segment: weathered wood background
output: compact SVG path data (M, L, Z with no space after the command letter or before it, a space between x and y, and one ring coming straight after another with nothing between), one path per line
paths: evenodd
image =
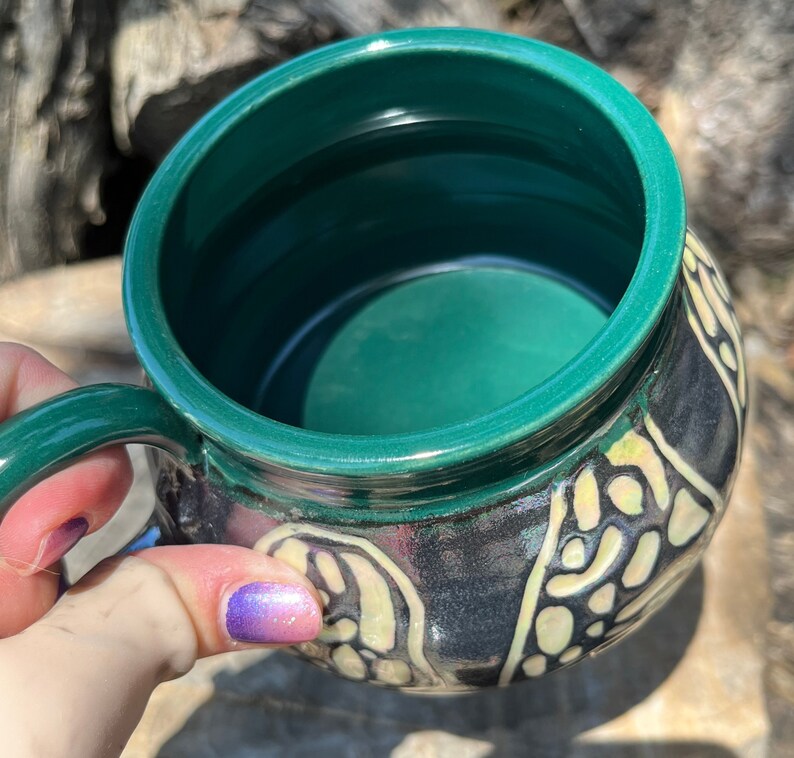
M693 216L702 232L718 242L724 257L753 261L775 269L788 264L794 227L794 4L784 0L102 0L0 0L0 277L98 253L97 243L118 245L133 196L157 160L205 110L249 77L299 52L337 38L394 27L417 25L499 26L554 41L596 60L634 90L657 114L681 160ZM118 232L113 239L99 232L110 215Z
M637 94L658 118L678 156L687 189L691 219L724 263L735 292L751 364L753 401L749 451L741 486L705 568L661 617L665 639L643 631L620 652L580 666L551 683L464 701L418 701L341 684L283 658L252 666L238 658L212 662L158 693L127 754L131 756L368 755L425 756L577 755L794 756L794 425L794 2L779 0L0 0L0 282L0 336L33 343L86 381L135 377L119 308L117 258L26 274L54 264L118 253L129 214L147 177L168 148L205 110L249 77L304 50L341 37L395 27L438 24L500 28L557 43L597 61ZM101 535L85 548L84 562L119 539ZM141 483L132 499L147 500L147 484Z

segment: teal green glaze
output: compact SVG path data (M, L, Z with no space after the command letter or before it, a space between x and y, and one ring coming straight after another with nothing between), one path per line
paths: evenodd
M312 53L267 73L227 99L199 123L169 155L142 198L131 227L125 253L124 300L131 338L159 400L161 438L183 418L201 436L217 467L245 472L243 485L261 489L269 476L314 482L348 491L361 476L382 496L364 498L375 511L383 500L396 510L455 492L474 492L563 454L566 444L596 428L644 378L680 263L684 228L684 197L671 151L651 117L634 98L606 74L575 56L531 40L472 30L411 30L354 40ZM411 433L361 436L316 432L272 420L220 393L191 362L211 352L240 359L219 361L222 379L246 381L284 337L281 325L302 316L301 303L326 294L301 285L309 269L300 251L315 242L328 258L314 260L318 282L342 297L350 288L345 244L320 245L329 236L367 247L374 238L353 223L363 218L375 228L384 207L389 208L376 257L356 259L367 276L383 276L379 261L413 256L417 239L403 240L395 231L412 226L440 256L495 255L574 278L581 270L589 274L575 285L614 311L606 323L570 362L541 367L523 395L475 418ZM272 211L263 199L279 208L259 237L234 238L240 220ZM89 444L46 431L58 466ZM190 295L213 289L240 308L223 314ZM85 417L102 428L101 445L111 442L114 414L105 425L88 403ZM271 319L258 344L250 327L258 313ZM342 194L335 183L340 157L351 162ZM509 224L528 215L533 225L519 229ZM118 423L118 440L129 439L127 424ZM385 181L404 168L405 181ZM460 232L466 218L481 224ZM450 225L437 229L431 223L439 217ZM413 265L429 263L418 253ZM19 488L9 473L9 491ZM218 274L216 258L229 273ZM259 276L265 263L273 275ZM29 426L46 421L35 414Z
M565 284L537 273L507 269L472 268L427 275L389 289L351 317L338 331L313 372L306 397L302 426L319 431L354 434L387 434L435 427L469 419L504 405L547 378L577 354L607 320L607 314L591 300Z
M126 249L124 295L129 328L137 352L156 389L220 448L284 472L372 478L412 475L470 464L570 420L615 378L622 378L652 334L669 299L680 264L685 222L683 193L672 153L652 118L636 99L606 74L581 59L541 43L488 32L465 30L410 30L349 41L303 57L267 73L226 100L198 124L170 154L145 193L132 224ZM614 248L616 281L626 276L627 287L605 326L574 359L528 393L474 420L408 434L373 436L327 435L273 421L217 392L193 363L214 344L219 353L246 357L269 353L266 333L260 346L245 329L257 313L272 312L288 323L300 306L293 290L306 268L285 266L238 313L242 337L206 303L190 302L191 287L202 287L202 272L191 268L202 250L243 249L217 298L240 299L240 283L254 281L255 265L272 264L285 238L270 236L267 245L235 248L232 222L245 207L269 212L270 205L256 205L257 194L272 179L287 204L301 175L286 170L312 155L327 155L342 139L356 140L381 118L387 126L402 118L393 106L404 104L410 120L419 123L441 101L456 124L438 138L458 140L463 149L483 127L492 141L514 144L527 129L532 130L522 161L546 160L541 171L568 177L538 184L564 200L589 197L593 214L602 206L625 210L625 239L638 239L639 259L627 259L631 244L601 244L597 249L606 265ZM349 223L342 214L280 217L284 234L311 234L306 243ZM367 190L354 190L348 211L353 219L365 210L367 193L380 202L377 185L367 184ZM308 167L306 176L322 185L336 158L333 154ZM233 394L236 368L243 379L253 370L247 365L218 359ZM524 176L507 159L496 176L501 188ZM335 263L318 276L344 292L340 266ZM433 166L419 161L412 174L420 185L433 175ZM476 183L478 168L472 160L459 180ZM588 228L584 209L579 231ZM597 405L587 415L601 416ZM486 204L469 209L476 215ZM191 328L204 323L206 332Z
M117 386L90 387L55 399L0 426L0 500L3 510L30 484L98 446L135 441L164 449L152 452L161 527L187 542L241 545L292 563L322 592L330 632L296 652L341 676L414 691L452 692L511 683L559 669L620 639L648 618L685 579L715 532L736 476L746 417L747 383L741 336L725 281L709 252L686 230L681 185L671 152L648 112L612 78L569 53L521 38L468 30L410 30L345 42L297 59L258 78L218 106L181 141L154 177L135 214L127 242L123 284L128 331L154 390Z
M175 414L159 395L142 387L100 384L67 392L17 415L0 425L0 515L24 492L39 481L65 467L78 458L96 449L117 443L142 443L163 449L192 464L198 464L202 459L202 449L195 431Z

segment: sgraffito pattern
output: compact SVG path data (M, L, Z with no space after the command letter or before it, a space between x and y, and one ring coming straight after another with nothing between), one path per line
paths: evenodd
M363 538L309 525L283 524L261 538L255 549L282 559L307 576L324 595L329 612L319 646L314 642L297 647L303 655L322 662L344 677L395 686L439 686L445 684L425 657L425 607L413 584L399 567L382 550ZM333 612L335 606L353 610L347 615Z
M507 684L518 676L535 677L573 661L626 632L676 590L701 551L691 548L723 511L723 497L668 445L662 432L649 414L639 415L637 423L589 458L576 475L551 484L549 519L544 541L526 582L511 647L499 676L499 684Z
M233 541L233 526L241 511L254 516L254 540L242 542L288 562L311 580L325 601L325 629L319 640L299 646L297 653L346 678L417 691L453 691L535 678L606 648L640 625L677 590L699 558L723 512L740 453L747 399L747 385L740 334L723 277L695 236L688 234L677 292L678 304L666 349L659 351L641 388L611 422L548 473L545 479L531 479L509 499L453 519L341 526L305 522L297 511L277 520L265 501L260 507L206 494L216 490L198 473L166 480L164 502L184 531L227 523L218 533L195 533L200 541Z
M687 320L701 347L723 384L733 407L740 436L742 435L747 396L747 382L743 348L739 327L724 278L710 255L692 232L687 231L682 274L685 284L684 304Z

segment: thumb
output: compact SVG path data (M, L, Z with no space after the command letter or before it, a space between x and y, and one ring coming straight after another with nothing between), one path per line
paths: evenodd
M152 548L134 555L105 561L62 597L48 614L21 633L0 643L0 692L5 705L0 710L0 731L7 756L78 756L104 758L120 754L142 714L152 690L161 682L189 672L198 657L255 646L292 644L313 639L321 632L322 616L318 594L303 576L283 562L243 548L213 545Z

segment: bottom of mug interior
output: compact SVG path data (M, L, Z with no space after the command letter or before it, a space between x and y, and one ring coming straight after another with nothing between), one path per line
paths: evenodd
M494 256L479 256L395 273L359 287L329 305L299 329L268 368L252 406L263 415L296 426L321 432L366 435L403 433L450 424L484 414L508 402L545 380L575 355L607 321L610 307L594 294L548 270L538 269L525 260Z

